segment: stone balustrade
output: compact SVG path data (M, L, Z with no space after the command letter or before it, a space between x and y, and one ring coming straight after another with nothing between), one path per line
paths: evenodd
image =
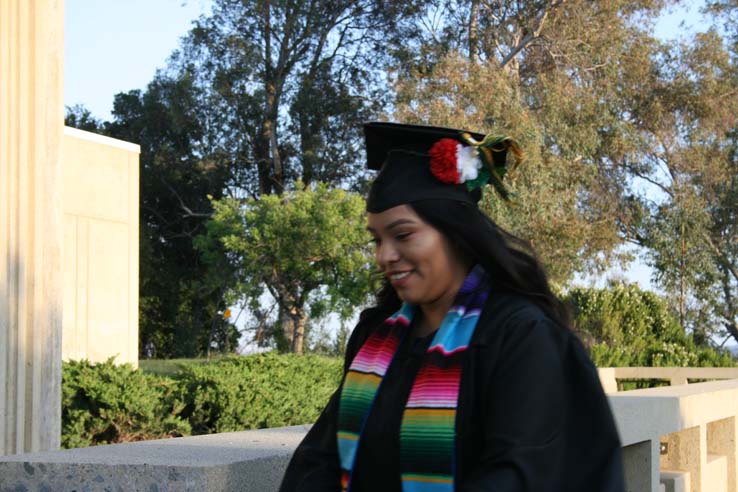
M149 492L200 491L221 492L234 490L267 492L276 491L291 454L307 430L307 426L290 427L103 446L0 457L0 492L144 491ZM738 376L735 369L699 368L608 368L599 370L604 384L612 389L617 379L661 379L680 381L724 378L723 380L610 393L608 395L623 445L628 492L738 492L737 444L738 440Z
M609 393L618 391L617 380L644 380L644 379L669 381L671 386L686 384L691 380L705 380L738 379L738 368L724 367L612 367L598 369L600 380L605 391Z
M629 491L658 492L738 492L738 470L736 464L738 429L736 418L738 414L738 368L633 368L604 368L599 370L603 386L607 391L624 448L627 481ZM617 380L658 379L670 381L671 386L617 392ZM700 380L717 379L717 381L688 384L689 380Z

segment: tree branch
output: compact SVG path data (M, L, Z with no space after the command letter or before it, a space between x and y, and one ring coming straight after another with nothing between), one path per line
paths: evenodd
M160 178L161 183L171 192L178 201L181 209L185 212L184 215L185 217L189 217L210 218L213 214L209 213L194 212L186 205L181 197L175 189L164 180L164 178Z
M537 25L535 29L527 33L511 50L501 61L499 67L503 68L521 51L528 46L531 42L539 37L549 13L554 10L567 0L554 0L548 8L543 8L537 17Z

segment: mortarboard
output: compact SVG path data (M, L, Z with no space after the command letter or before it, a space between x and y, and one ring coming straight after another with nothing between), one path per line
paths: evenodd
M508 137L497 135L487 135L448 128L380 122L372 122L364 125L368 169L381 170L370 188L367 204L367 212L378 213L398 205L431 199L448 199L475 204L481 195L477 189L490 182L503 199L508 200L509 193L502 184L502 178L510 167L507 161L508 150L512 151L515 158L514 167L521 159L522 155L516 143Z

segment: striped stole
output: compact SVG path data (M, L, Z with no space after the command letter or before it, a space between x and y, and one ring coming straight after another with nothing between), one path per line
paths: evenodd
M403 415L400 431L401 479L403 492L453 492L455 465L455 421L462 367L467 347L476 327L479 316L488 296L485 272L478 265L468 275L425 354L409 395ZM342 474L341 480L343 492L351 491L351 476L363 428L383 379L412 321L415 307L404 303L400 310L387 319L366 341L356 355L345 377L339 405L337 440Z

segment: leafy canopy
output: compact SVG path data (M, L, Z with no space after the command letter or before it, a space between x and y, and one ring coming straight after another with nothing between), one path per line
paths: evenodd
M286 335L295 351L303 335L307 317L317 318L336 311L343 319L352 316L354 307L365 303L372 284L372 266L369 249L369 237L365 227L364 202L359 195L320 183L307 187L298 182L295 190L280 195L264 195L259 199L249 199L244 202L231 198L213 201L214 214L207 227L207 234L199 237L197 243L207 259L219 243L227 250L229 263L238 280L231 294L250 300L253 310L258 308L264 294L268 293L279 304L281 318L291 317L295 324Z

